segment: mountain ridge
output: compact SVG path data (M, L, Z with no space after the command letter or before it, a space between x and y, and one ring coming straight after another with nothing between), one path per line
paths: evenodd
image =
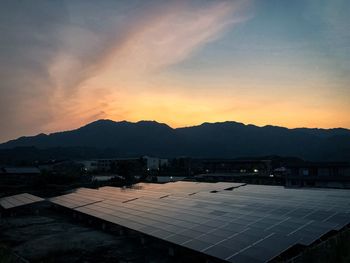
M343 128L326 129L310 128L295 128L291 129L278 126L267 125L262 127L254 125L231 121L210 123L206 122L199 125L179 128L173 128L164 123L159 123L155 121L144 121L134 122L122 121L118 122L106 119L92 122L73 130L59 132L47 134L42 133L35 136L22 137L0 144L0 149L9 149L19 147L35 147L39 149L45 149L59 147L63 148L74 147L89 147L99 149L113 149L121 155L133 155L144 154L166 156L216 157L229 157L271 155L293 156L313 160L350 160L350 130Z

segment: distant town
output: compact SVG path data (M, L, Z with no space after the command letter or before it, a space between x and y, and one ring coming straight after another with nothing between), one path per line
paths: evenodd
M59 263L67 260L106 261L118 259L122 262L218 262L246 262L245 256L252 256L255 250L270 246L270 242L282 244L252 257L260 262L294 262L308 262L310 255L317 257L323 255L331 260L349 255L344 250L338 251L340 246L347 246L349 237L350 209L348 201L350 197L350 164L345 162L312 162L294 158L284 158L276 156L269 158L204 159L183 157L169 159L151 156L140 156L132 158L111 158L80 160L57 160L35 161L32 166L16 166L3 165L0 169L0 216L5 220L0 223L2 246L1 253L9 260L17 260L21 262L50 260L52 253L64 252L56 258ZM51 240L46 244L41 244L41 250L27 248L37 246L41 239ZM61 237L71 240L68 246L62 246ZM102 256L96 255L97 251L104 251ZM158 253L146 253L149 249ZM22 245L11 246L20 241ZM28 231L34 234L25 236ZM113 246L119 247L114 251Z
M284 158L275 156L269 159L261 158L243 159L239 158L231 159L202 159L183 157L169 159L145 156L131 158L117 158L82 160L50 160L43 162L36 162L31 166L10 166L4 165L0 166L1 192L16 191L38 182L45 182L47 188L51 184L63 184L75 183L103 185L112 183L129 184L141 181L146 182L157 182L161 183L182 180L205 182L240 182L252 184L280 185L288 187L309 187L350 188L350 162L314 162L306 161L296 158Z

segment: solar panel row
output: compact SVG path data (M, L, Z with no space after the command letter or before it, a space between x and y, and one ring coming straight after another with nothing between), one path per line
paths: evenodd
M23 194L14 195L12 196L4 197L0 199L0 206L4 208L2 209L8 209L17 207L45 200L41 198L27 193L23 193Z
M139 184L133 189L124 190L119 188L103 187L97 190L87 189L80 189L75 193L54 198L52 202L97 218L135 230L145 234L231 262L266 262L297 243L309 245L332 229L339 229L350 222L350 193L342 190L299 190L273 186L259 186L228 183L203 183L178 182L160 185L156 184ZM224 189L234 189L230 191Z

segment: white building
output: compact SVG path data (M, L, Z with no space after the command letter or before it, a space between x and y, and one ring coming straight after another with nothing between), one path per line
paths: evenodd
M168 165L168 159L161 159L156 157L144 156L143 155L143 159L146 160L146 164L147 170L157 170L163 167L169 166Z

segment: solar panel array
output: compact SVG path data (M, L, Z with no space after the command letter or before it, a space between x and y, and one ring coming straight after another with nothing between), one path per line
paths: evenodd
M27 193L23 193L23 194L14 195L12 196L4 197L0 199L0 206L4 209L8 209L17 207L34 203L39 202L45 200L41 198Z
M267 262L289 248L296 244L309 245L331 230L339 230L350 222L350 191L345 190L315 189L287 189L277 186L248 185L233 183L211 183L178 182L163 184L139 184L133 189L124 189L112 187L102 187L97 190L82 188L73 193L53 198L51 202L106 221L203 253L230 262Z

